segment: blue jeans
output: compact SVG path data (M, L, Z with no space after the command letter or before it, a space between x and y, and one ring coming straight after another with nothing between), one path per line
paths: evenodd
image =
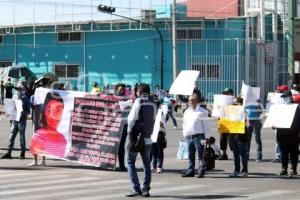
M15 139L19 131L20 137L20 142L21 150L21 154L24 154L26 151L26 144L25 133L27 120L27 116L25 117L21 117L20 121L12 121L11 132L9 140L9 143L7 153L11 155L12 149L13 151Z
M173 117L173 112L172 111L168 111L166 118L166 120L167 122L170 116L173 122L174 127L177 127L177 122L174 116Z
M231 149L233 152L234 161L235 169L234 171L238 173L240 173L241 171L240 164L240 160L242 160L242 172L249 172L248 171L248 159L246 154L247 148L247 143L243 141L240 140L238 135L236 135L232 134L231 136L230 134L229 140Z
M261 132L262 124L260 120L250 120L250 126L248 128L248 134L249 138L248 143L248 147L247 151L249 156L250 150L251 142L253 130L254 129L256 145L257 145L256 159L259 160L263 159L262 158L262 147Z
M204 145L201 144L201 140L205 139L205 138L204 134L196 134L198 135L191 136L187 136L186 138L188 146L189 156L189 164L187 173L191 173L194 174L195 172L195 154L197 150L199 162L199 174L204 174L205 172L205 161L203 160L204 150Z
M144 147L144 151L142 152L140 152L143 164L144 178L142 191L148 191L150 190L151 176L151 167L150 160L151 148L151 144L145 144ZM128 165L128 172L131 182L132 187L134 191L141 191L139 180L135 166L136 158L138 154L137 152L133 152L129 150L128 153L127 163Z
M277 134L277 129L275 129L274 133L275 131L275 159L280 160L281 160L281 151L278 143Z

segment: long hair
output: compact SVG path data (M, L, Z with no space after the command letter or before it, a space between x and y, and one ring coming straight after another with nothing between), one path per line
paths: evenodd
M43 105L43 109L41 118L40 123L40 128L45 128L47 125L45 113L46 113L46 108L48 104L51 100L55 100L62 103L63 104L64 104L63 100L59 93L55 92L51 92L47 93L47 94L45 98L45 101Z

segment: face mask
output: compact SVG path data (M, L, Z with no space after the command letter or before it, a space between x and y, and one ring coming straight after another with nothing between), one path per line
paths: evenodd
M284 97L283 100L284 104L288 104L291 103L290 97Z

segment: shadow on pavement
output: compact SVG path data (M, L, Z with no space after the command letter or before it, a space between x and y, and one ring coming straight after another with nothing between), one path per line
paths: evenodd
M151 195L151 198L166 198L183 199L227 199L242 198L246 198L249 196L245 196L229 195Z

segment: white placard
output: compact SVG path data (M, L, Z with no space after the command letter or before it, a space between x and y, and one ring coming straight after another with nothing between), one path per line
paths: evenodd
M271 105L269 113L267 118L265 122L263 127L266 128L290 128L292 124L294 117L298 104L292 104L288 105L284 104L275 104Z
M280 93L268 93L267 101L273 104L283 104L284 102L282 97L281 99L282 94Z
M172 85L170 89L169 94L182 95L190 95L192 94L195 87L195 82L198 78L200 72L199 71L191 70L182 70L175 80Z
M158 109L157 114L155 121L153 132L151 136L151 139L153 143L156 143L157 141L158 135L160 130L160 126L162 115L162 109Z
M20 120L23 109L22 104L22 100L16 99L14 99L14 103L16 108L17 114L15 120L18 121Z
M234 100L234 97L229 95L224 95L216 94L218 95L214 95L214 99L212 115L214 117L219 117L219 112L220 106L228 105L232 105Z
M15 120L17 115L16 107L13 99L11 99L5 98L4 101L4 110L6 117L7 115L10 120Z
M245 105L250 104L254 104L258 102L256 101L260 99L260 88L258 87L252 87L243 83L241 93L243 100L243 104Z

